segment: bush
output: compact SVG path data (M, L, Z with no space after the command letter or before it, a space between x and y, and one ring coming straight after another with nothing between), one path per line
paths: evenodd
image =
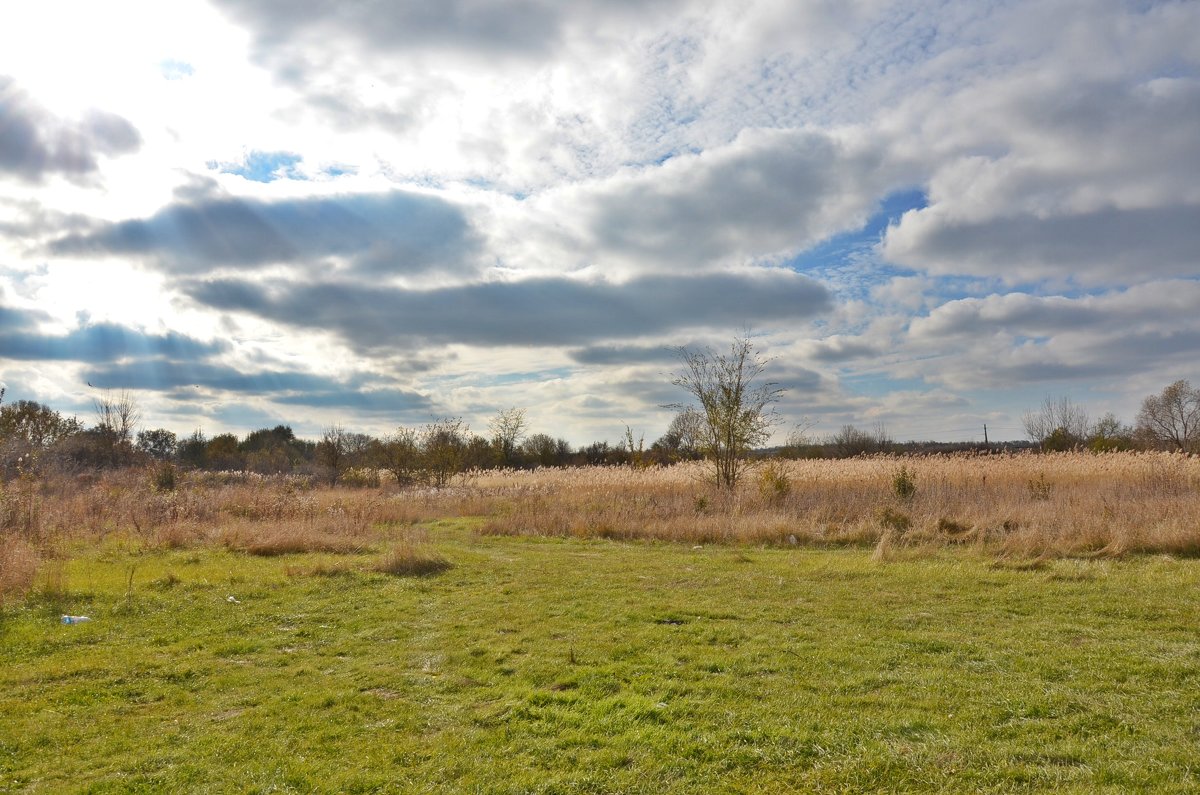
M895 473L892 483L892 489L894 494L903 501L909 501L915 496L917 489L914 475L906 469L908 468L902 465L900 469Z
M373 468L361 467L348 469L340 476L340 485L352 488L378 488L381 482L379 470Z
M175 466L169 462L163 462L151 468L150 479L150 484L152 489L157 492L169 492L174 491L177 485L177 471Z
M758 482L759 493L765 501L772 503L780 502L791 493L791 482L786 470L779 462L773 460L767 462L760 471Z

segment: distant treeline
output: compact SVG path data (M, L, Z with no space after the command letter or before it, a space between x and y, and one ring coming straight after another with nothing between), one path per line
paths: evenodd
M202 470L303 474L345 484L376 485L383 471L400 484L444 485L461 472L477 469L557 467L590 465L637 466L666 465L705 457L705 421L694 408L679 411L664 434L648 445L627 426L620 442L598 441L576 449L564 439L528 430L524 409L503 409L489 422L487 435L472 432L460 418L442 418L379 438L333 425L316 440L298 438L288 424L255 430L242 437L226 432L209 437L200 429L181 439L171 430L141 428L139 407L128 393L95 400L95 424L89 425L38 402L26 400L4 402L4 390L0 388L0 473L5 479L50 470L65 472L162 464ZM785 445L753 452L756 457L841 458L883 453L909 454L1011 449L1118 451L1136 449L1171 449L1195 452L1200 434L1200 392L1182 380L1147 398L1135 426L1125 425L1109 414L1094 422L1076 405L1065 399L1048 399L1039 409L1025 413L1024 422L1030 440L993 443L894 442L881 424L866 432L849 424L825 439L814 439L801 430L793 431Z

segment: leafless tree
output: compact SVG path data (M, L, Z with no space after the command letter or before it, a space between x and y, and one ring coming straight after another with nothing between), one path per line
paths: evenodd
M1159 394L1146 397L1137 418L1138 431L1155 439L1161 444L1180 451L1192 451L1200 447L1200 389L1192 388L1188 380L1179 380L1168 386Z
M424 480L424 468L419 436L415 429L402 427L384 440L381 450L381 466L394 476L399 486L406 486L418 484Z
M452 479L463 472L466 453L469 441L469 428L461 418L442 418L426 425L420 436L424 467L431 484L438 489L448 486Z
M507 466L514 462L516 452L528 427L525 409L514 407L500 410L489 423L489 428L492 433L493 444L500 464Z
M712 463L714 483L720 488L732 489L748 466L747 453L754 447L766 441L779 418L774 408L784 391L777 384L761 380L769 360L760 356L746 335L733 340L727 354L706 349L700 351L680 348L678 352L683 366L671 382L689 392L698 405L694 407L703 418L703 451ZM688 404L671 404L671 408L684 411Z
M334 484L340 475L345 471L350 451L351 434L338 424L324 428L321 439L316 445L315 452L317 462L325 468L328 474L330 484Z
M1039 409L1026 412L1023 417L1024 428L1030 439L1039 443L1043 449L1070 449L1084 443L1088 436L1091 425L1088 411L1066 397L1055 398L1047 397Z
M670 442L674 452L681 458L690 459L700 455L706 436L706 424L704 416L693 407L689 406L676 414L669 425L665 438Z
M117 445L132 443L134 431L141 418L141 412L135 399L125 390L116 395L108 392L92 401L97 418L97 429L110 436Z

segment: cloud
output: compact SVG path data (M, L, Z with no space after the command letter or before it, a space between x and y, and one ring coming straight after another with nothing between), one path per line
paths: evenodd
M1177 326L1181 320L1188 320L1200 302L1200 281L1164 281L1096 295L1073 298L1065 296L1038 296L1022 293L995 294L984 298L971 298L949 301L930 312L928 316L913 320L910 327L911 337L933 341L964 334L989 335L1000 332L1026 336L1042 336L1055 333L1097 329L1127 334L1147 325L1152 327Z
M537 278L511 282L480 283L425 290L331 282L260 285L237 279L183 281L180 288L197 302L224 311L240 311L296 327L334 331L360 352L379 351L415 340L464 343L486 347L510 345L549 346L591 344L599 340L670 334L681 329L803 322L830 307L827 289L807 277L782 269L761 270L687 277L645 276L617 284L605 282L590 283L564 278Z
M317 264L329 259L345 260L356 272L381 276L419 273L435 269L446 273L470 270L480 251L481 240L461 208L442 199L413 192L395 191L389 193L327 196L269 201L203 194L177 201L147 219L127 220L61 238L50 245L52 253L75 255L145 256L153 259L164 271L177 274L209 272L223 267L262 267L275 264Z
M1050 280L1109 285L1195 274L1199 267L1200 189L1195 178L1200 162L1200 84L1200 54L1161 49L1181 24L1200 24L1200 11L1175 4L1140 15L1105 14L1089 25L1077 25L1078 46L1090 40L1103 47L1114 25L1124 25L1126 67L1118 72L1105 62L1068 62L1059 51L1028 60L1024 68L981 77L948 97L928 87L884 115L883 127L898 131L894 147L912 150L927 163L930 206L910 212L888 230L881 252L887 260L935 275L960 274L994 277L1011 284Z
M1195 372L1195 351L1200 343L1200 320L1193 309L1200 304L1200 283L1193 281L1160 281L1092 296L1038 296L1016 293L950 301L910 324L909 333L893 344L894 361L887 366L892 374L907 378L914 377L959 388L999 388L1086 379L1121 381L1128 379L1170 380L1173 373Z
M141 145L141 136L131 123L118 115L94 110L78 120L61 119L40 106L20 89L12 78L0 75L0 174L8 174L26 182L37 183L53 173L76 179L90 175L99 169L98 156L115 156L136 151Z
M889 229L882 253L888 260L936 274L965 274L997 277L1009 283L1032 282L1047 278L1069 278L1085 284L1117 284L1141 281L1151 275L1161 277L1192 275L1200 271L1200 204L1137 209L1106 209L1071 215L1039 216L1028 214L995 217L974 221L950 219L937 210L920 210L906 213L898 225Z
M351 0L333 6L319 0L292 2L285 0L218 0L218 5L256 31L259 51L264 54L326 42L349 44L377 53L458 51L483 59L504 56L542 57L561 46L568 26L593 24L607 17L643 18L653 7L668 8L678 3L659 0L587 0L566 5L554 0L444 0L434 4L413 0L403 0L386 4Z
M221 341L204 342L176 332L153 334L110 323L89 324L60 335L43 334L33 329L39 314L0 309L0 359L96 362L109 361L126 357L158 356L176 358L198 358L229 350L229 343Z
M860 337L832 335L820 340L810 340L800 343L799 350L808 358L819 362L836 363L880 356L883 352L883 346L875 342L869 342Z
M612 345L603 345L575 349L568 352L570 358L580 364L589 365L616 365L677 363L679 359L678 348L667 346Z
M369 385L363 376L341 379L295 370L249 369L218 364L142 359L90 368L84 371L84 378L95 387L104 389L175 390L176 400L184 400L190 390L217 390L261 397L278 404L322 408L338 408L372 412L427 410L434 405L427 396L415 391Z
M564 214L578 215L596 261L605 262L617 255L650 267L686 270L721 264L738 263L799 251L838 233L860 228L877 208L879 200L912 176L898 163L889 162L880 148L818 131L747 131L731 145L688 156L564 194L560 201Z

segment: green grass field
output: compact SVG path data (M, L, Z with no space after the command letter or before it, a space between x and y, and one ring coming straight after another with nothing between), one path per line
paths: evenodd
M429 577L399 577L370 571L371 556L288 555L266 559L211 548L144 552L120 544L78 549L63 570L61 586L0 610L0 791L512 792L1061 791L1197 791L1200 783L1200 562L1160 557L1110 561L1058 560L1035 569L1009 569L968 551L943 550L918 559L875 562L868 550L756 549L476 536L464 524L444 523L430 529L430 542L454 567ZM59 613L88 614L88 624L62 626ZM347 573L315 574L332 563L355 567Z

